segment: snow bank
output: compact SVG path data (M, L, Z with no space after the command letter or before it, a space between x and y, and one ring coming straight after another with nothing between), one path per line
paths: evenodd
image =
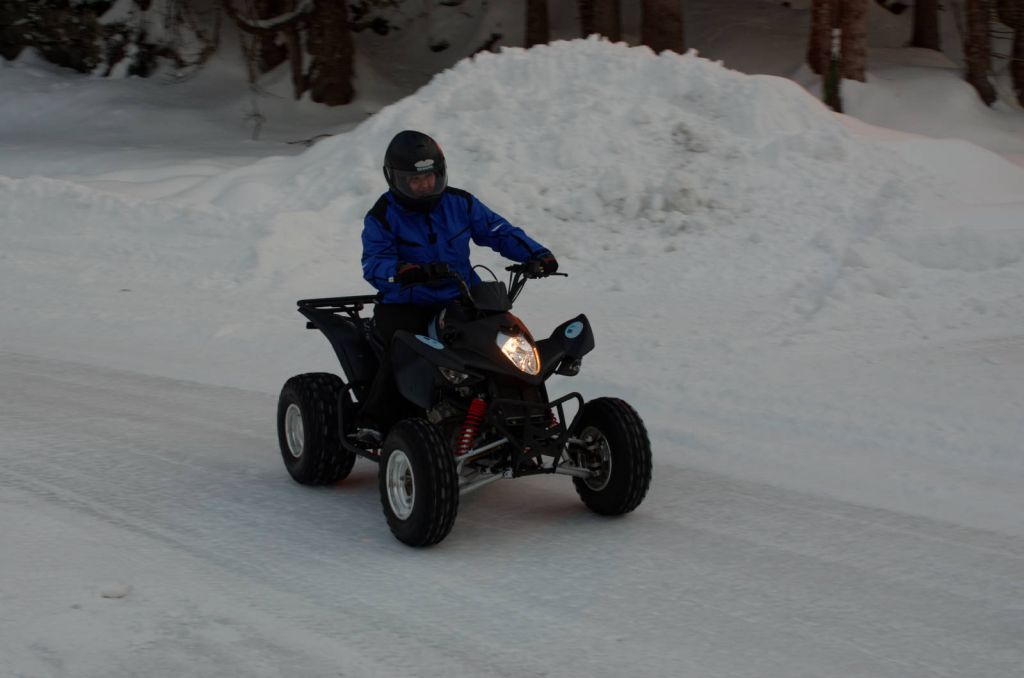
M404 128L423 129L440 140L450 160L451 183L468 189L551 246L586 277L585 289L624 289L644 300L679 291L661 307L696 321L696 333L714 344L748 334L752 318L758 337L767 332L856 330L862 323L903 337L908 307L929 306L915 315L942 315L941 307L958 308L979 294L966 279L938 281L942 261L955 261L976 273L1016 274L1023 237L1013 206L1003 204L989 211L983 222L957 214L953 185L998 186L999 195L1019 193L1024 174L992 154L967 144L890 139L865 125L849 125L792 82L769 76L749 77L702 59L589 40L481 55L443 73L415 95L387 108L350 134L327 139L299 157L273 159L225 174L180 197L259 218L271 213L271 246L261 247L263 274L301 267L294 247L277 247L283 240L306 243L318 266L331 257L350 267L362 215L381 190L380 154L392 134ZM1009 316L1020 301L1000 293L988 310ZM932 308L926 290L940 283L946 296Z

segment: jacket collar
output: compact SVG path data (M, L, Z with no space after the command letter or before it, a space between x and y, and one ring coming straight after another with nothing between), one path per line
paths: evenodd
M428 208L415 208L405 205L392 190L388 190L386 194L387 198L392 205L400 210L404 214L409 215L413 215L417 214L424 215L433 213L439 206L449 191L446 187L434 204Z

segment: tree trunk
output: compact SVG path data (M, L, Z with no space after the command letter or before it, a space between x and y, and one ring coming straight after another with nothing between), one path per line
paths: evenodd
M619 0L595 0L595 25L597 32L614 42L621 41L621 14Z
M621 41L621 17L619 0L578 0L577 4L580 18L582 36L586 37L596 32L614 42Z
M548 5L547 0L527 0L526 19L526 38L525 43L526 47L550 42L550 35Z
M585 38L596 32L594 20L594 6L595 0L577 0L578 13L580 22L581 37Z
M1000 22L1012 28L1016 28L1014 15L1015 11L1016 0L994 0L996 16Z
M914 21L911 46L931 49L941 51L939 24L939 0L914 0Z
M811 11L811 24L807 55L807 62L813 72L819 75L825 75L828 71L831 55L832 30L837 7L838 0L813 0Z
M837 52L830 57L830 61L827 73L822 77L823 85L823 97L824 103L837 113L842 113L843 109L841 97L841 89L842 79L840 73L840 69L841 63Z
M1014 91L1019 102L1024 102L1024 0L996 0L996 11L999 21L1013 29L1013 38L1010 50L1010 59L1009 70Z
M966 0L966 20L967 28L964 35L965 69L965 78L976 90L986 105L991 105L997 97L994 87L988 78L990 62L989 21L992 0Z
M306 78L304 72L304 55L300 32L298 28L293 26L286 29L286 37L294 99L299 100L306 89L307 85Z
M288 47L278 43L276 34L266 33L258 36L254 56L259 73L267 73L283 62L288 58ZM270 19L285 13L293 8L294 3L290 0L254 0L252 6L255 11L255 18L261 20Z
M840 5L841 50L841 74L843 78L865 82L866 60L866 30L868 10L868 0L841 0Z
M1002 0L1001 5L1007 5L1000 14L1006 14L1006 17L1001 19L1004 23L1014 29L1014 37L1011 52L1010 72L1013 86L1018 101L1024 106L1024 0Z
M682 12L682 0L643 0L642 11L642 42L657 53L667 50L683 53L685 49L684 30Z
M354 46L349 24L347 2L336 0L316 0L308 21L308 50L312 58L307 80L312 101L332 106L349 104L355 95L352 83Z
M1011 75L1015 93L1020 104L1024 107L1024 29L1017 29L1014 39L1012 56L1014 60L1011 66Z

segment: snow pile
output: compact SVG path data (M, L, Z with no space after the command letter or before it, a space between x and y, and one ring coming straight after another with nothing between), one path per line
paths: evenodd
M648 50L589 40L481 55L443 73L414 96L389 107L350 134L326 140L300 158L285 160L291 180L282 183L280 168L273 163L227 175L188 196L236 209L262 210L267 203L319 208L342 197L363 199L380 191L380 151L397 129L423 129L441 140L449 157L453 183L486 196L497 209L572 222L636 221L662 223L675 230L732 219L750 210L762 195L794 190L780 183L823 174L836 178L851 151L848 134L839 121L793 83L777 78L751 78L691 55L652 55ZM258 205L253 203L250 193L266 196ZM238 188L260 182L257 191Z

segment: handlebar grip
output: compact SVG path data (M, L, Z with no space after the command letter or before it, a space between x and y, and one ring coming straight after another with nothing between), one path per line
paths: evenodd
M553 276L569 277L567 273L559 272L546 273L541 275L532 275L526 262L505 267L506 272L523 275L530 279L534 279Z

